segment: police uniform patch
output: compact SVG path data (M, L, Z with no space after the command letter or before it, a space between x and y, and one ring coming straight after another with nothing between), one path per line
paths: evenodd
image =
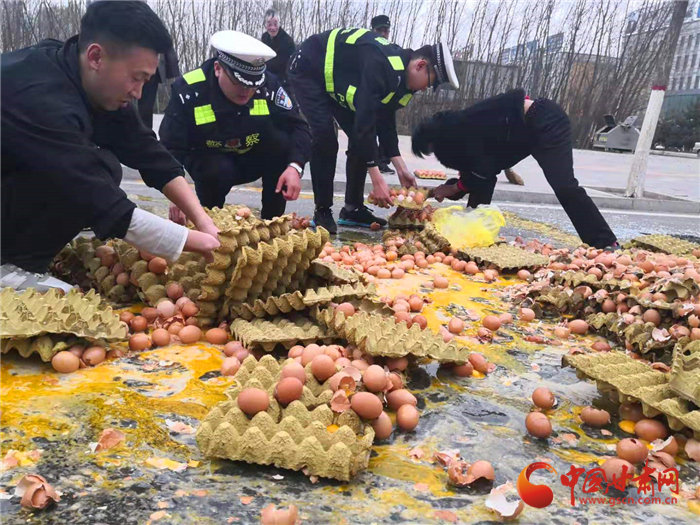
M293 107L292 101L290 97L281 86L277 91L275 99L275 104L280 107L287 110L291 110Z

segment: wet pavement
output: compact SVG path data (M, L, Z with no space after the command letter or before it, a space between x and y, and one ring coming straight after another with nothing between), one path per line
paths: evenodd
M192 435L169 430L178 421L194 428L212 406L219 402L232 379L220 377L221 349L205 343L167 347L114 360L61 377L39 360L4 354L1 366L2 456L12 449L25 453L40 449L41 455L4 471L0 480L0 509L4 523L70 524L215 523L258 523L261 510L270 503L298 506L303 523L481 523L499 520L484 504L491 485L463 489L449 485L446 470L432 461L433 452L457 449L466 461L487 460L495 467L495 486L516 480L522 468L537 460L547 461L561 476L574 464L590 469L614 454L615 442L630 435L620 428L616 415L605 432L582 424L577 416L585 405L618 410L590 381L577 379L573 370L561 367L561 357L573 346L590 346L597 337L573 338L560 347L526 342L526 335L550 335L558 320L548 319L527 324L518 322L500 329L492 342L485 345L476 338L477 320L456 341L486 356L498 369L484 377L459 378L431 363L414 363L409 370L409 389L417 396L422 418L415 432L395 432L390 439L374 446L368 469L349 483L323 480L314 483L302 473L201 457ZM456 307L477 319L489 313L517 312L501 295L506 286L521 282L509 276L490 284L438 264L424 270L413 270L403 281L380 281L378 296L424 291L432 302L423 311L433 332L446 323ZM698 523L700 501L681 498L674 505L570 505L570 492L552 475L539 470L530 480L552 487L555 501L544 510L526 506L519 523ZM10 498L18 479L30 472L42 474L62 495L55 508L33 513L20 509L19 498ZM532 408L530 394L539 385L552 389L558 402L548 413L555 431L548 440L535 440L525 432L524 418ZM557 245L576 244L576 239L555 226L509 215L503 235L553 241ZM117 428L127 435L125 443L105 452L92 453L90 446L105 428ZM678 458L681 481L689 492L699 484L698 464ZM360 240L378 242L381 233L345 231L335 241L339 244ZM427 290L421 286L438 274L447 276L451 285L447 290ZM139 201L162 212L165 206L161 200ZM419 460L408 455L416 446L425 453ZM580 480L575 496L589 496L582 493ZM246 192L252 202L255 192ZM635 487L626 492L635 497Z

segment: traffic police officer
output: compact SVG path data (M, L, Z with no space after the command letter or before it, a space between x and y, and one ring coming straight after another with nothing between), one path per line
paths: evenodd
M311 138L309 129L292 100L275 76L266 71L265 61L275 56L274 51L258 40L240 32L228 30L215 33L209 40L217 55L174 82L170 101L160 128L160 140L186 168L194 180L196 192L204 207L223 207L227 195L233 186L252 182L262 177L262 217L267 219L284 214L287 200L296 200L300 192L303 169L310 152ZM178 221L184 217L171 207L171 218Z
M331 209L338 144L333 125L334 118L349 137L346 171L347 183L345 206L340 213L340 224L368 226L375 222L385 226L386 221L375 217L364 204L364 185L368 169L374 188L373 192L380 204L389 203L389 189L377 166L377 135L396 168L402 185L410 186L416 183L399 154L395 112L408 104L415 92L449 81L455 88L459 86L449 50L444 44L423 47L415 51L401 48L367 29L357 28L341 28L314 35L307 39L290 63L289 78L300 106L311 128L312 142L311 172L316 206L314 221L333 233L337 230ZM375 126L379 120L383 126Z

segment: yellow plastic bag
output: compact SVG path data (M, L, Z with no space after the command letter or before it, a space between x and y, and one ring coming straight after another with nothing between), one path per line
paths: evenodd
M452 247L458 249L490 246L497 240L501 227L505 225L505 218L497 207L493 205L483 205L473 209L456 205L450 207L437 209L434 213L432 221L437 229L450 243Z

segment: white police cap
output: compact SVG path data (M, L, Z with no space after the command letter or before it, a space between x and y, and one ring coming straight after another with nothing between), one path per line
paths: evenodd
M253 37L242 32L230 30L216 32L210 39L210 44L217 52L217 60L228 68L236 79L243 84L250 87L261 87L265 82L265 75L266 67L265 62L275 57L276 53L267 45Z

